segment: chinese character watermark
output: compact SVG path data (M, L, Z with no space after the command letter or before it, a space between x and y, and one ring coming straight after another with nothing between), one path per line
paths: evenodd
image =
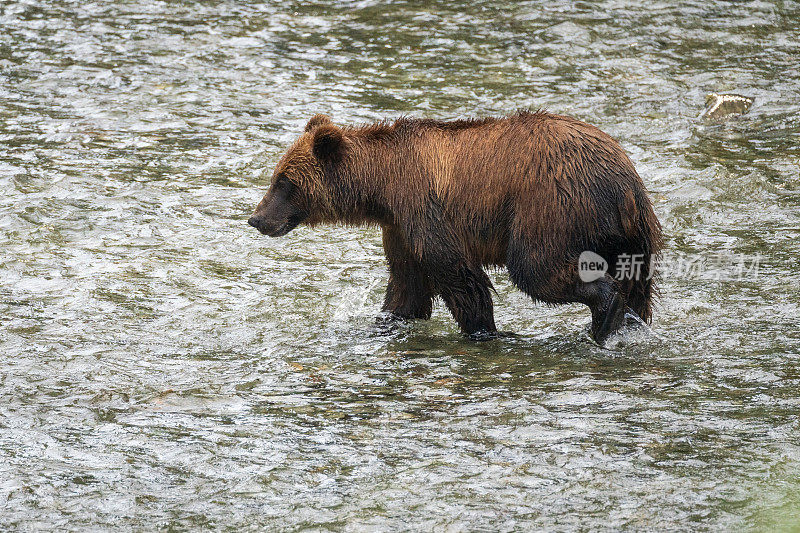
M657 273L663 279L673 278L730 281L757 280L762 259L761 254L750 255L727 253L721 253L705 255L694 255L681 253L665 254L658 257L647 258L644 254L619 254L612 265L604 258L595 252L585 251L580 256L578 262L578 270L581 281L589 283L596 280L608 273L618 280L630 280L649 279Z

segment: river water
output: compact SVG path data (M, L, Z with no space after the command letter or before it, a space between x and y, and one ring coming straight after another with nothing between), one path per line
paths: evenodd
M5 0L0 5L0 526L4 529L263 529L376 530L787 530L800 525L800 275L800 4L796 2L579 2L232 2ZM512 288L504 271L494 272L497 327L517 335L479 344L464 340L441 304L431 320L382 334L373 327L387 278L378 229L370 228L301 228L281 239L265 238L245 224L281 154L313 113L323 112L348 125L398 115L445 118L509 113L519 108L544 108L592 122L619 139L640 170L664 227L668 258L691 268L666 270L651 332L633 331L603 349L589 341L585 307L543 307ZM709 91L741 93L756 99L750 114L711 124L697 118ZM746 256L746 269L703 270L722 256L725 268Z

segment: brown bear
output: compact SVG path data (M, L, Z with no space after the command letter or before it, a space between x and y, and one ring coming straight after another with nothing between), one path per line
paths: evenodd
M595 127L566 116L525 111L507 117L448 121L405 118L357 127L339 127L323 114L312 117L302 134L277 163L269 189L248 222L266 236L283 236L301 223L379 224L390 273L383 311L396 319L430 318L434 297L441 297L464 333L476 339L496 337L490 281L482 267L505 265L514 284L534 299L551 304L578 302L588 305L592 314L591 335L600 344L623 325L626 306L649 322L655 281L650 263L661 248L661 229L642 182L629 158L615 140ZM577 260L583 251L595 252L607 261L608 271L591 281L582 281ZM637 258L637 276L616 276L618 258Z

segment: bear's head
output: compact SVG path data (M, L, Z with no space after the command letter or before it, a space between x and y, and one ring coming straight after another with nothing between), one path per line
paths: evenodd
M344 131L324 115L315 115L308 122L303 133L288 150L276 165L268 191L256 208L248 223L263 234L274 237L283 236L302 223L310 225L335 221L336 215L331 201L330 180L334 173L333 168L340 156L345 144Z

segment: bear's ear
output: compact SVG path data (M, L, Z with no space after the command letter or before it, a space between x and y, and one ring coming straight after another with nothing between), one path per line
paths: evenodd
M331 120L329 116L322 114L316 114L310 119L305 127L305 132L309 132L314 128L320 125L325 124L330 124Z
M329 159L339 154L343 147L344 142L342 129L331 123L321 125L313 132L312 147L312 154L319 160Z

